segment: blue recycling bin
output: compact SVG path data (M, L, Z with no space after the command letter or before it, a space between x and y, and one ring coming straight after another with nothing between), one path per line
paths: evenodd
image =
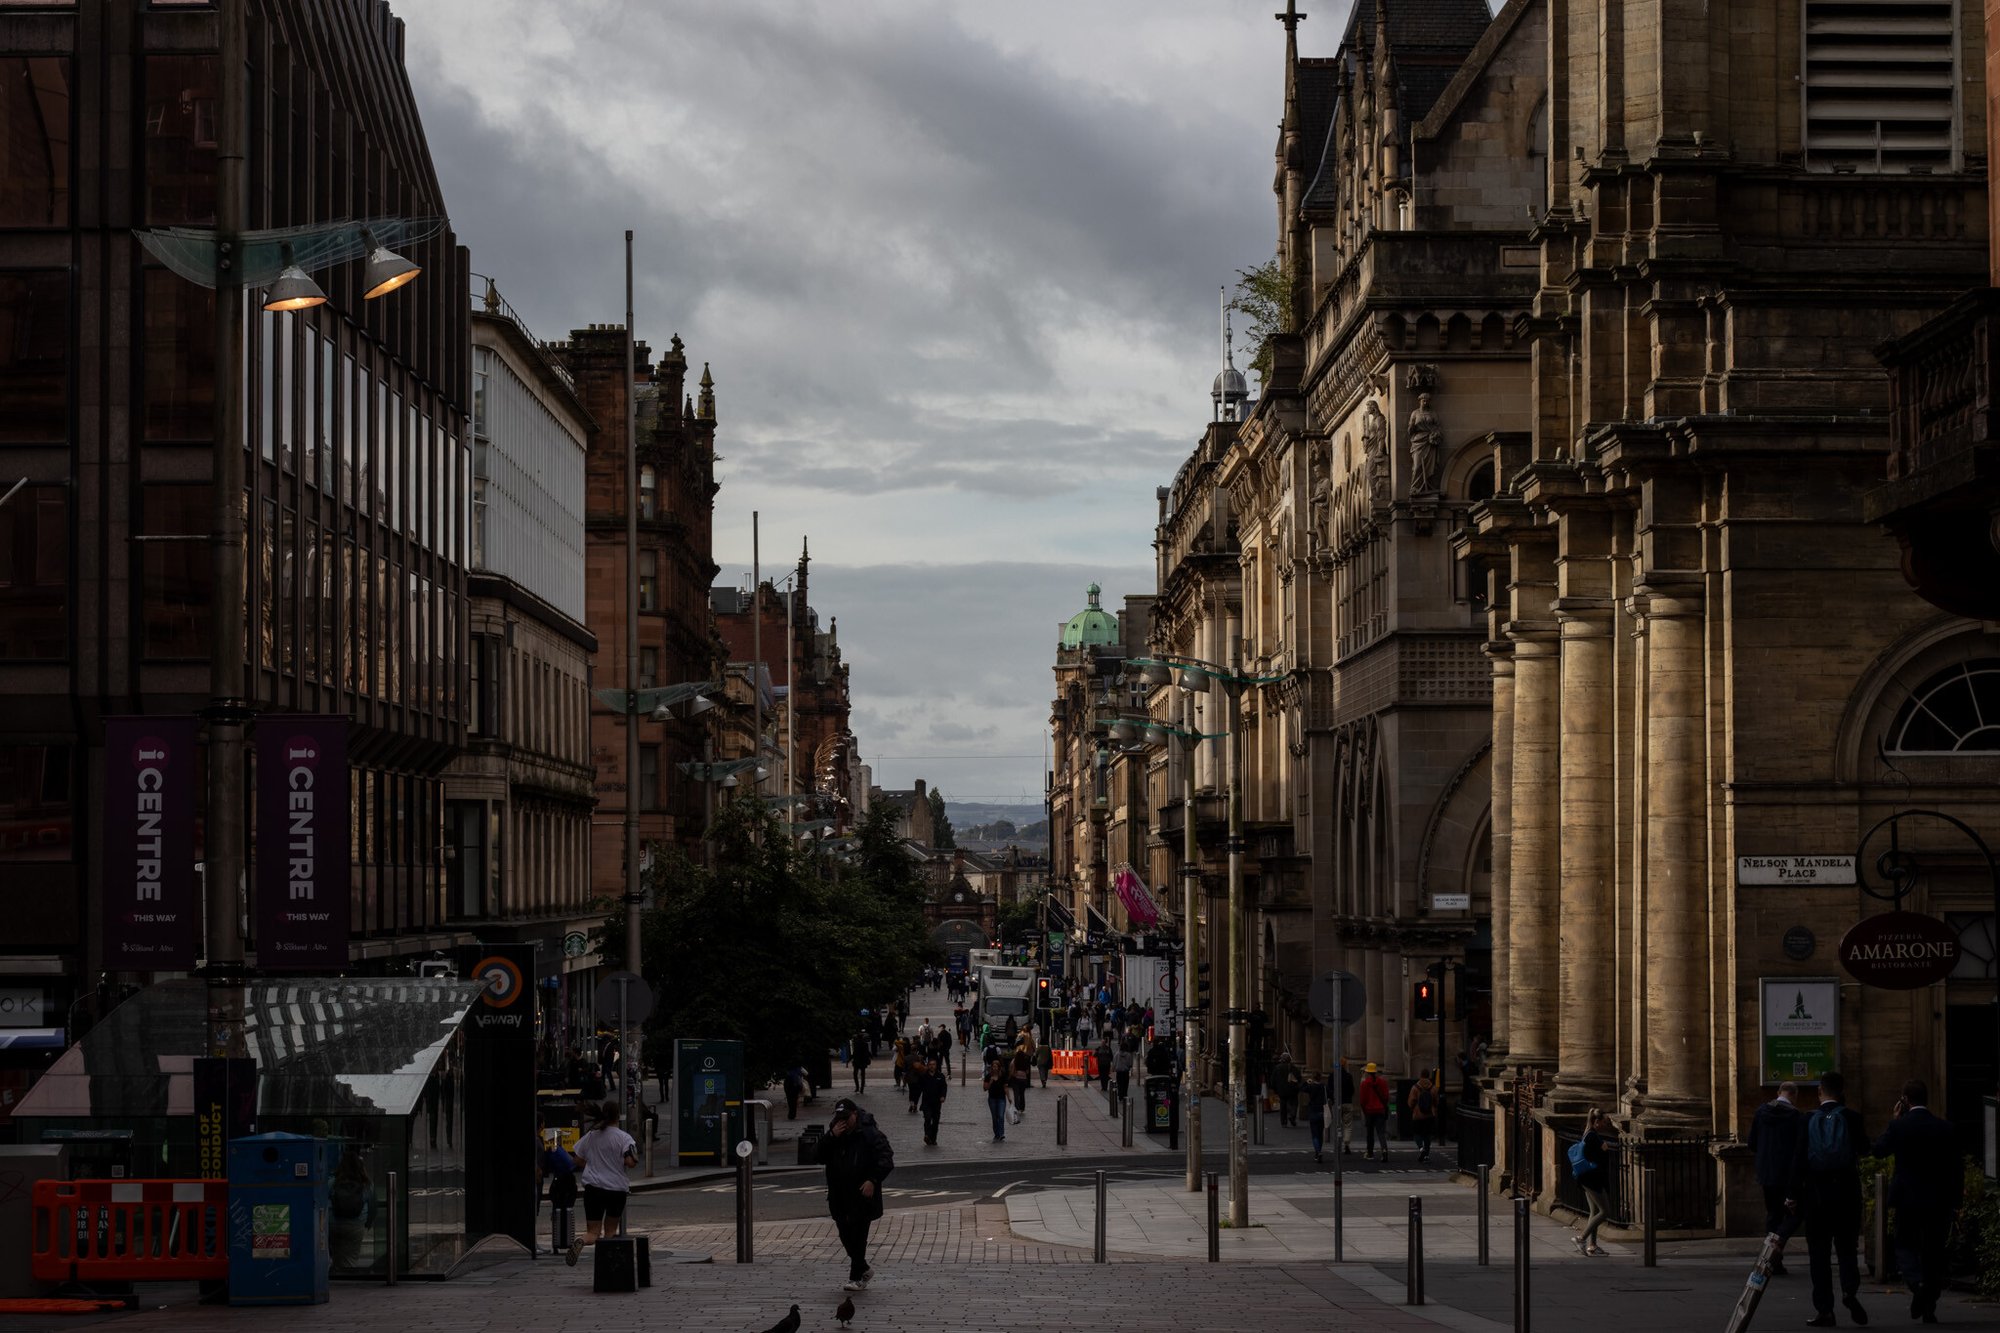
M229 1222L229 1300L232 1305L314 1304L329 1301L329 1207L330 1173L325 1140L280 1132L233 1139L228 1146Z

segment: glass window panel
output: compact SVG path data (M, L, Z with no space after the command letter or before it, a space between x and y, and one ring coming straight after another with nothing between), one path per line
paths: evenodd
M208 656L214 567L206 535L211 531L210 490L206 485L148 485L142 491L141 530L147 536L192 538L188 540L155 540L137 543L141 567L142 651L147 659L198 659Z
M71 861L74 857L73 767L72 750L66 746L0 745L0 863Z
M261 506L258 543L258 559L256 571L259 613L259 646L258 661L267 670L273 666L277 626L275 610L274 583L274 562L277 524L277 506L274 500L264 500Z
M254 353L259 370L258 410L260 453L265 462L274 459L274 444L277 433L278 395L275 384L277 330L279 318L277 312L261 311L258 340Z
M0 509L0 660L65 660L69 657L68 588L70 549L67 500L62 487L27 487Z
M68 361L71 343L68 277L61 270L0 272L0 405L0 444L62 444L68 441Z
M336 377L337 347L334 338L322 337L319 342L320 366L318 387L320 463L319 487L324 494L336 494L336 407L339 401L337 385L345 383Z
M150 224L213 224L215 218L217 107L217 60L215 56L154 55L146 57L145 96L142 127L145 147L145 221Z
M70 62L58 57L0 56L0 227L54 227L68 224L72 127Z
M214 293L184 280L166 269L147 269L143 276L143 431L145 440L202 442L213 438L215 405Z
M297 593L298 528L295 511L287 507L282 514L278 543L278 670L288 673L294 671L299 634L302 630Z

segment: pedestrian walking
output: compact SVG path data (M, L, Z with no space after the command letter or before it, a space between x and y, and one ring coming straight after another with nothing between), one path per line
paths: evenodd
M1298 1122L1299 1098L1303 1083L1302 1075L1290 1052L1281 1052L1279 1067L1274 1071L1273 1084L1278 1095L1281 1127L1296 1127Z
M1108 1091L1112 1068L1112 1049L1109 1037L1100 1037L1099 1043L1094 1053L1100 1094Z
M1427 1161L1436 1127L1438 1109L1436 1092L1431 1076L1426 1072L1420 1076L1411 1094L1411 1126L1420 1162Z
M1121 1043L1113 1058L1113 1069L1117 1085L1117 1096L1121 1103L1128 1097L1131 1078L1135 1057L1128 1044Z
M1865 1324L1868 1316L1858 1300L1859 1276L1856 1249L1863 1211L1859 1163L1860 1148L1869 1142L1861 1115L1843 1104L1844 1077L1832 1070L1821 1076L1819 1107L1806 1119L1794 1164L1794 1185L1788 1196L1787 1205L1803 1212L1815 1315L1807 1324L1814 1327L1834 1327L1833 1268L1838 1264L1842 1301L1856 1324Z
M948 1084L939 1066L932 1062L926 1065L919 1077L919 1101L922 1117L924 1141L927 1146L937 1146L942 1105L948 1094Z
M874 1118L849 1099L843 1098L835 1104L827 1133L820 1139L818 1157L825 1168L829 1211L849 1260L850 1271L845 1290L865 1290L873 1273L866 1254L870 1226L883 1215L882 1183L894 1168L893 1150Z
M1597 1243L1597 1235L1608 1215L1607 1191L1610 1181L1606 1135L1614 1132L1609 1118L1600 1108L1592 1107L1587 1114L1583 1136L1570 1150L1570 1163L1573 1177L1589 1201L1590 1208L1585 1227L1571 1239L1581 1254L1592 1257L1602 1257L1607 1253Z
M1380 1143L1381 1160L1386 1161L1388 1152L1387 1121L1390 1091L1389 1086L1375 1062L1368 1062L1364 1068L1364 1074L1357 1091L1356 1102L1363 1117L1366 1139L1366 1159L1376 1160L1378 1138Z
M951 1052L954 1044L952 1032L941 1024L935 1036L935 1044L942 1073L947 1076L951 1073Z
M1306 1116L1315 1163L1323 1162L1324 1131L1330 1091L1334 1080L1330 1077L1309 1080L1306 1087Z
M1006 1062L996 1054L986 1061L982 1083L982 1087L986 1094L993 1131L993 1143L1004 1142L1008 1091L1008 1072Z
M626 1171L639 1164L635 1140L619 1126L620 1104L614 1099L604 1101L596 1111L594 1126L579 1139L571 1155L580 1175L585 1207L587 1238L572 1237L566 1258L571 1267L579 1261L586 1238L593 1245L602 1235L620 1233L630 1189Z
M1341 1060L1339 1067L1329 1079L1329 1098L1336 1099L1332 1116L1336 1152L1346 1155L1351 1149L1351 1122L1354 1112L1356 1089L1354 1077L1346 1061Z
M1895 1242L1899 1267L1911 1290L1911 1315L1925 1323L1937 1323L1936 1304L1948 1283L1949 1239L1953 1223L1962 1201L1965 1166L1950 1123L1929 1112L1927 1086L1919 1079L1906 1082L1885 1132L1872 1146L1877 1157L1895 1156L1895 1169L1889 1187L1888 1205L1894 1210Z
M1759 1107L1750 1126L1748 1145L1753 1152L1754 1172L1764 1198L1766 1234L1779 1237L1767 1272L1779 1277L1788 1273L1782 1261L1785 1244L1798 1226L1799 1216L1785 1204L1794 1172L1804 1120L1796 1106L1797 1084L1788 1081L1780 1084L1775 1098Z
M1014 1100L1014 1123L1019 1124L1025 1113L1025 1100L1031 1077L1032 1061L1029 1040L1024 1035L1016 1045L1010 1058L1009 1078Z
M1046 1090L1048 1077L1053 1067L1053 1048L1050 1044L1044 1043L1037 1048L1035 1056L1035 1064L1039 1077L1039 1086Z
M575 1238L573 1212L579 1191L576 1164L568 1152L556 1144L548 1144L541 1155L540 1170L546 1184L551 1213L551 1252L567 1253ZM333 1190L334 1212L336 1219L339 1215L341 1173L337 1168ZM343 1158L341 1166L345 1167L347 1158ZM348 1156L354 1156L350 1147Z
M796 1120L800 1099L808 1094L809 1080L803 1065L795 1065L784 1074L783 1084L789 1119Z
M866 1072L872 1061L871 1045L864 1036L857 1036L854 1042L850 1064L854 1091L858 1093L865 1092L866 1084Z
M919 1108L920 1090L920 1081L929 1065L923 1054L918 1051L913 1042L908 1059L908 1063L904 1072L904 1089L907 1094L907 1110L909 1114L916 1114Z

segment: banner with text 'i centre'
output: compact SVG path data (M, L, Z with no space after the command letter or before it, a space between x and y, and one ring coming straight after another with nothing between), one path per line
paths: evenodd
M104 963L112 970L181 970L195 967L200 941L200 907L194 883L194 832L196 791L197 723L192 717L112 717L105 720Z
M346 754L348 719L339 716L265 715L257 720L256 950L258 966L267 971L345 971L349 963L350 906L349 775Z

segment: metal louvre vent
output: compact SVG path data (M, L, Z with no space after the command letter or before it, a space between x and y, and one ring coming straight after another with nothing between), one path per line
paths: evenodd
M1954 170L1957 164L1955 0L1807 0L1804 17L1805 145L1808 164L1818 170L1886 172Z

